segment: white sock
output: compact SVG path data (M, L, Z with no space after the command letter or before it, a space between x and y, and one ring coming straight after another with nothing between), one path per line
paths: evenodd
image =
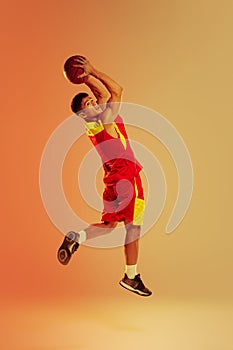
M83 243L86 239L86 232L84 231L80 231L78 232L79 234L79 238L78 242L81 243Z
M135 279L133 278L137 275L136 274L137 265L126 265L126 268L125 273L127 274L128 278L133 279Z

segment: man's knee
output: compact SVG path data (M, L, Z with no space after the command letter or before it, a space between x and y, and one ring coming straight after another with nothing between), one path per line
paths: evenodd
M140 233L141 227L140 225L136 225L129 221L125 220L124 222L127 233L129 231L134 231L132 230L136 231L134 232L139 231Z
M140 238L141 226L137 225L136 225L131 224L127 226L126 231L126 242L129 242L137 240Z

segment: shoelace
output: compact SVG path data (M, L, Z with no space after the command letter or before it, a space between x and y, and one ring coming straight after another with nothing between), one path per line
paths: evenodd
M140 274L139 274L135 276L136 279L143 288L146 288L140 277Z

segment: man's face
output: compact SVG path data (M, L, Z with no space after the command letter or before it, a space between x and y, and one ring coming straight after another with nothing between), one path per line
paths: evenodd
M81 103L81 107L85 115L84 118L93 119L99 115L102 111L100 107L96 102L91 96L88 96L83 98Z

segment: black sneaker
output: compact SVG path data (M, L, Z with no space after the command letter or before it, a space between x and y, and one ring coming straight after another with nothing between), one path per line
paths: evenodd
M129 279L127 275L128 274L125 274L123 279L119 282L120 285L128 290L138 294L141 296L149 296L153 293L147 288L146 288L142 281L140 277L140 274L137 274L134 279Z
M65 237L62 244L59 249L57 253L57 257L60 263L64 265L67 265L73 253L78 249L79 245L78 241L79 237L79 234L72 231L70 231Z

